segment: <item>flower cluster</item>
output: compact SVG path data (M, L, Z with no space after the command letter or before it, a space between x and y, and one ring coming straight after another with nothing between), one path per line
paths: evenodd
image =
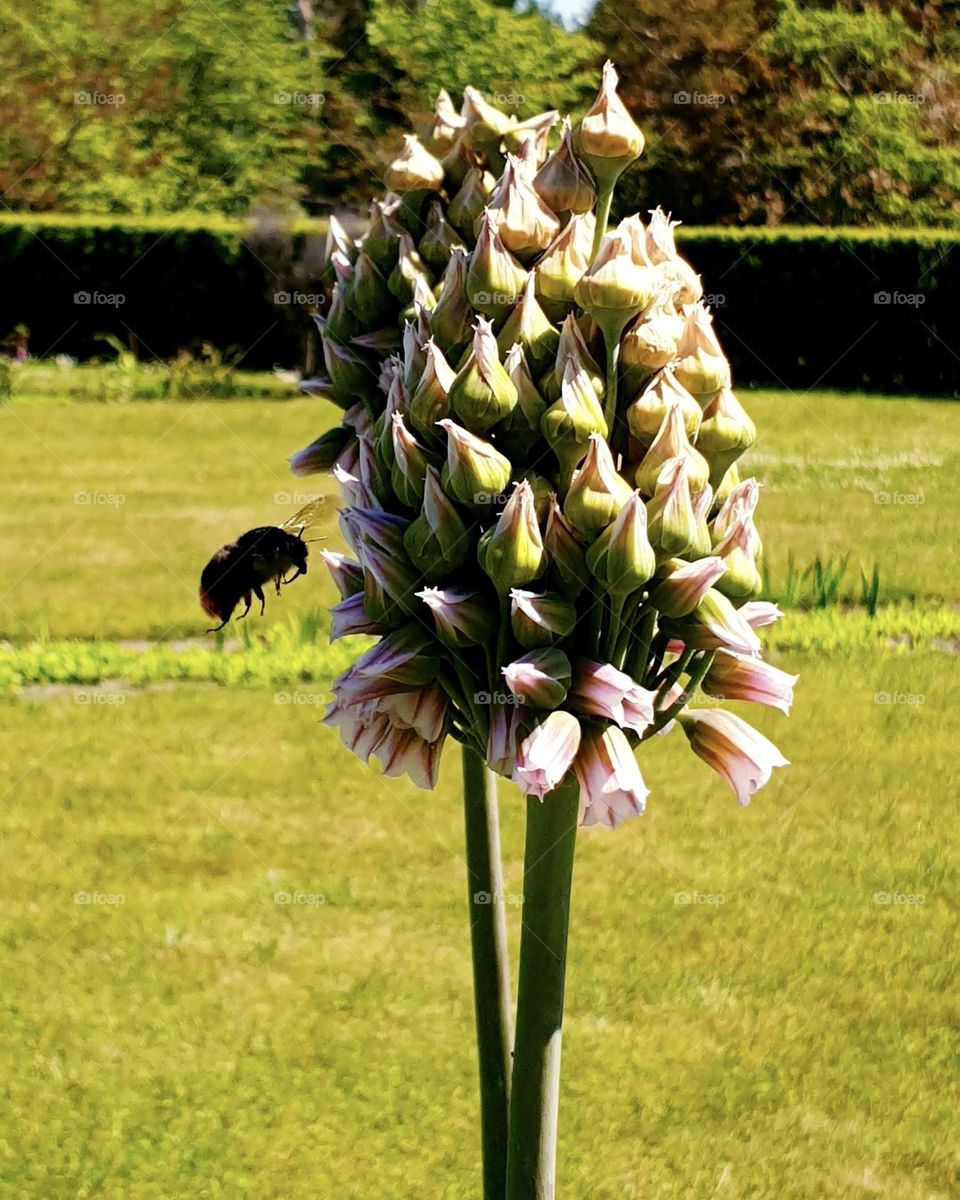
M372 206L366 234L356 243L331 219L323 266L329 301L318 318L326 377L309 384L343 408L342 423L293 457L295 473L332 470L342 489L341 531L353 555L323 554L342 599L333 611L331 637L365 633L379 639L336 683L328 717L355 754L431 788L446 736L474 747L494 769L541 799L573 771L581 787L584 822L612 825L643 810L647 791L634 754L638 743L679 723L695 752L728 780L743 804L785 760L769 741L728 711L686 707L695 692L789 709L795 678L762 661L756 629L779 616L774 606L759 602L761 541L754 521L759 484L738 476L737 461L756 439L755 425L736 398L698 276L676 250L673 221L659 209L607 226L615 179L642 153L643 137L616 93L616 72L608 62L596 101L577 126L552 111L518 122L468 87L460 110L441 92L430 129L410 137L386 173L387 196Z

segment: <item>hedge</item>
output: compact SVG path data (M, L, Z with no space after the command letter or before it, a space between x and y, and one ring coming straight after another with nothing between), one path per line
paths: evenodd
M960 236L948 231L791 228L681 228L677 231L681 250L701 274L737 381L756 385L853 389L954 396L960 391L960 260L956 252ZM323 222L301 222L266 245L249 224L194 213L163 219L6 214L0 218L0 338L21 323L29 328L32 353L68 353L82 358L105 351L96 334L109 331L125 339L135 336L143 354L165 357L204 340L242 354L244 366L297 365L307 321L295 304L275 300L279 292L310 291L311 279L290 274L291 255L315 258L324 233ZM91 303L77 303L76 293L89 293Z

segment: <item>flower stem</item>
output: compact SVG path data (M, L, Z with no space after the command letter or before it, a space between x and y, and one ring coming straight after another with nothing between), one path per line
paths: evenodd
M481 755L466 745L462 753L464 785L466 849L480 1089L483 1174L483 1200L504 1200L506 1179L509 1093L513 1036L506 923L500 845L496 775L487 768Z
M618 369L621 327L616 336L604 330L606 358L605 372L606 376L606 387L604 399L604 416L611 444L615 444L615 428L617 417L618 383Z
M571 885L580 791L576 780L570 780L551 792L543 801L528 796L516 1041L511 1098L506 1200L553 1200L555 1193L555 1169L564 988Z
M595 258L599 250L603 237L606 234L613 195L619 173L609 180L598 181L598 199L596 213L596 223L593 243L591 253L591 261Z

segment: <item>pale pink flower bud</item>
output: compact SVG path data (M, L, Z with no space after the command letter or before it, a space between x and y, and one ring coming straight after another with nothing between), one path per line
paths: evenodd
M798 678L755 657L746 657L719 650L702 683L702 689L706 694L724 699L748 701L776 708L788 715L793 699L793 690Z
M602 824L614 829L623 820L643 813L649 792L643 780L638 764L625 734L614 725L603 730L593 727L584 730L574 765L584 805L583 825Z
M668 618L679 618L693 611L706 593L726 571L726 565L719 557L709 556L688 563L678 559L671 559L665 565L666 575L651 592L650 603Z
M688 710L679 716L679 721L695 753L730 784L741 805L748 804L751 796L768 781L774 768L790 765L775 745L739 717L722 710Z
M704 404L720 390L730 386L730 368L717 339L712 324L712 317L705 307L699 303L685 310L685 329L678 348L679 360L674 367L674 372L679 382L693 395Z
M553 711L522 740L516 756L512 777L527 795L533 795L542 800L561 783L572 765L581 742L581 728L576 718L566 711Z
M675 404L679 407L684 428L689 441L697 437L701 422L701 409L694 397L678 383L671 369L667 368L660 372L626 410L626 416L631 434L644 446L649 447L660 431L669 412ZM623 343L625 353L631 336L629 331Z
M712 587L707 591L695 610L688 616L677 621L665 620L661 623L664 632L682 639L687 648L707 650L725 649L742 655L758 655L762 646L756 633L725 596Z
M657 480L653 495L647 506L648 535L652 546L663 555L674 557L686 553L697 541L698 525L691 499L687 473L687 460L680 456L668 461L663 467Z
M530 651L503 668L502 672L510 690L521 703L540 709L554 709L560 706L566 697L571 677L570 661L563 651L551 648L539 648Z
M560 224L553 212L545 205L529 180L524 176L514 155L508 155L502 180L486 211L494 222L504 246L523 261L544 250L559 232Z
M444 175L442 163L426 150L416 136L408 134L404 136L404 145L400 154L388 167L384 177L387 186L390 190L399 194L421 190L437 190L442 187Z
M573 216L547 248L535 267L536 296L550 317L556 317L570 310L573 304L576 285L589 267L595 221L590 213Z
M778 605L764 601L750 601L740 606L738 610L740 616L754 629L766 627L775 623L784 615Z
M571 707L586 714L611 720L621 727L642 734L654 719L653 705L655 694L639 685L631 676L609 664L586 658L576 658L573 663L573 675L568 699Z
M581 213L592 210L596 196L591 180L579 162L574 151L571 123L566 117L563 123L560 145L547 160L533 180L533 185L542 199L554 213L568 212Z
M687 462L687 476L691 494L697 494L707 485L710 471L708 462L691 443L687 435L684 420L679 401L673 401L667 410L659 431L650 446L636 471L636 486L648 497L654 493L657 481L665 464L676 457L681 457Z
M496 618L488 601L479 593L456 587L441 588L429 587L415 594L426 605L432 615L438 637L445 645L456 648L487 643L496 636Z

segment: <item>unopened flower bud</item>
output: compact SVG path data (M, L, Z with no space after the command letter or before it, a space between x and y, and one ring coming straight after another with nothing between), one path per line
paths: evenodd
M354 433L350 428L340 425L329 430L309 445L290 457L290 470L296 476L304 476L330 470L351 441L354 441Z
M420 580L420 576L403 551L391 553L370 543L362 543L358 552L364 572L364 609L371 620L390 625L397 624L415 611L414 590Z
M564 515L573 526L588 538L596 537L611 523L633 494L632 487L617 473L609 446L602 435L593 432L590 436L586 456L582 466L573 479L564 502Z
M567 365L559 399L545 411L541 420L541 430L544 438L555 454L565 476L570 476L587 452L590 436L597 435L606 436L608 431L602 408L594 388L585 370L579 369L571 359Z
M437 158L427 151L416 136L408 134L404 136L404 146L397 158L392 161L385 173L385 182L388 189L401 195L422 190L438 190L442 187L444 175L443 167Z
M690 442L686 432L679 401L674 401L669 407L659 430L636 471L636 485L646 495L652 495L663 466L673 458L683 457L687 463L689 488L692 493L699 493L707 484L709 476L709 467L706 461Z
M541 422L547 406L534 385L522 348L518 343L513 346L507 354L504 367L517 392L517 403L497 428L497 437L515 461L522 461L527 458L532 447L541 438Z
M463 238L446 220L442 206L438 200L432 200L427 207L425 232L419 243L418 249L422 260L435 270L440 271L445 269L453 249L463 245Z
M503 675L511 692L522 703L538 709L555 709L564 702L571 682L571 666L569 658L563 651L553 648L539 648L530 651L503 668Z
M364 581L363 570L360 564L339 553L323 549L319 553L343 601L364 591Z
M624 235L619 232L603 237L599 251L575 288L575 302L590 314L607 336L615 339L619 337L625 325L652 302L657 292L657 280L652 270L636 264Z
M713 489L708 484L702 491L692 496L692 507L696 524L696 535L690 547L684 553L684 557L691 560L697 560L712 554L712 540L708 519L713 503Z
M460 567L472 550L472 541L466 524L455 506L442 489L439 477L432 466L426 467L421 511L403 534L403 545L412 562L430 583L439 582Z
M514 636L520 645L529 650L549 645L569 635L576 624L577 616L575 604L565 596L552 592L536 593L520 589L512 589L510 593L511 611L511 628Z
M521 156L532 151L532 157L535 164L531 177L536 173L536 166L545 160L548 150L549 134L561 116L557 110L549 110L537 114L513 125L503 134L503 143L506 150Z
M438 637L445 645L455 649L487 643L496 635L496 616L490 602L479 593L460 588L440 588L430 587L415 594L430 610Z
M717 498L719 508L713 522L711 531L714 545L720 543L735 525L739 523L745 518L753 518L759 502L761 485L755 478L749 478L741 482L737 480L723 499ZM758 537L755 552L760 553Z
M425 344L422 340L418 328L411 322L405 322L402 338L402 377L404 388L409 392L415 387L426 364Z
M650 602L665 618L679 618L693 611L706 593L724 574L726 567L722 560L715 556L708 556L691 563L675 558L668 559L657 572L657 582L650 595Z
M661 369L677 357L679 343L684 327L683 319L670 307L658 302L648 311L642 314L628 327L621 342L620 361L626 385L631 388L650 372Z
M337 282L332 289L326 319L314 314L314 320L320 332L344 344L350 341L360 327L347 302L348 285Z
M715 504L722 507L727 499L734 493L741 483L737 462L734 462L727 470L716 489Z
M592 214L586 213L573 217L549 245L535 268L536 294L547 315L557 320L573 307L576 286L590 264L594 222Z
M329 639L331 643L343 637L360 635L381 636L389 632L389 626L373 620L367 615L363 593L358 593L344 598L330 610Z
M448 206L447 221L471 243L474 238L474 229L476 221L480 218L487 204L494 181L488 173L479 168L471 168L466 174L460 187Z
M478 549L478 560L500 594L507 594L511 588L521 587L537 578L543 571L546 557L535 510L532 489L527 481L521 480L515 487L496 524L481 537Z
M712 587L706 593L692 613L677 621L665 620L660 624L663 631L682 640L687 648L709 650L726 649L739 654L752 655L760 653L761 645L758 636L725 596Z
M598 181L613 180L632 162L640 156L644 147L644 136L617 94L618 77L612 63L608 61L604 64L602 84L594 103L577 127L574 136L574 144L579 155L587 164Z
M448 195L455 196L461 187L470 171L479 166L480 160L473 150L468 147L462 132L443 156L441 160L445 176L445 185Z
M490 444L458 425L447 417L437 424L447 432L447 458L441 476L444 490L455 499L467 505L487 507L505 491L511 475L511 462Z
M540 198L530 182L522 175L516 156L508 155L506 167L501 181L486 210L494 221L504 246L523 262L538 254L548 246L559 231L559 221Z
M370 369L361 357L331 338L321 336L321 343L324 360L330 384L329 397L344 408L351 406L357 396L363 395L370 388Z
M449 402L454 413L471 432L482 433L506 418L516 406L518 397L517 389L499 358L497 343L492 330L491 322L479 317L474 327L473 348L467 360L456 376L449 390Z
M592 210L596 197L592 182L576 156L573 145L572 129L569 119L564 118L560 145L546 161L533 180L533 186L546 205L555 213L584 213Z
M391 472L391 480L393 491L400 503L410 508L419 508L423 498L425 475L430 462L424 450L406 427L402 415L397 411L391 416L392 430L393 461Z
M686 308L684 333L680 341L678 350L679 360L674 367L674 372L679 382L703 404L720 390L730 386L730 367L721 349L712 326L712 318L702 303Z
M526 272L504 246L491 215L485 213L477 241L471 257L466 282L466 292L471 304L480 312L491 318L506 316L519 300L526 278Z
M431 293L425 266L409 234L404 231L399 240L399 253L397 263L390 275L388 285L390 292L404 305L408 305L414 299L418 282L430 293L428 307L433 307L435 303Z
M471 147L483 151L497 147L505 134L515 123L509 116L487 102L482 93L471 85L464 89L464 100L461 112L465 120L465 137Z
M524 285L522 295L498 334L498 345L502 353L506 353L516 342L521 345L533 375L538 377L554 362L559 342L559 334L555 326L550 322L536 298L535 289L535 275L530 273Z
M399 202L397 197L390 201L376 201L371 204L367 230L361 242L362 250L386 277L396 263L399 248L398 238L403 230L395 218Z
M431 152L438 156L448 151L466 124L466 120L456 109L447 91L441 88L436 100L432 119L425 133Z
M389 290L387 281L373 261L366 253L362 252L356 260L354 275L345 292L345 302L363 325L377 327L386 323L395 309L395 305Z
M572 597L576 597L587 584L589 575L585 563L584 552L573 528L562 514L555 493L550 499L543 535L544 546L548 556L547 582Z
M431 327L434 340L442 351L454 358L470 339L474 312L467 297L465 287L470 258L469 252L460 247L454 247L441 282L439 300L431 315Z
M436 442L438 435L437 424L450 413L449 393L456 375L434 340L430 339L425 346L425 365L409 403L409 419L413 428L425 438L428 443Z
M687 473L687 460L680 456L668 461L662 468L651 499L647 504L648 530L651 544L662 556L679 557L689 550L697 535L697 524L692 505Z
M701 421L701 410L699 404L678 382L670 369L665 368L625 411L631 435L644 447L649 447L660 431L669 412L674 405L678 405L687 438L692 441L697 436Z
M586 372L598 398L602 400L605 392L606 382L604 374L589 348L581 326L576 317L571 313L563 320L557 350L554 374L558 390L566 375L568 363L572 360L577 370L582 370Z
M738 516L725 535L714 547L714 554L723 561L727 569L717 585L718 590L735 602L742 602L756 597L762 589L762 580L756 564L756 550L760 543L751 514L742 511Z
M710 466L710 483L717 488L730 466L756 441L756 426L729 388L724 388L711 400L704 411L697 444L698 449L706 458Z
M601 587L609 594L615 596L626 596L640 588L652 578L656 567L656 558L647 536L647 512L639 492L634 492L623 506L612 523L603 531L586 552L586 565Z

